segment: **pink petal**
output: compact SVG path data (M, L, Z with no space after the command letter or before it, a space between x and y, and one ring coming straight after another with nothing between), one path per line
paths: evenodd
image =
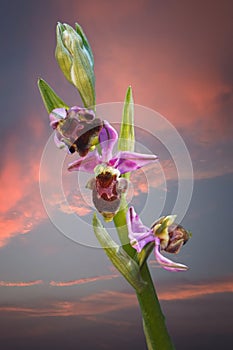
M55 109L51 112L49 116L50 122L50 126L54 129L56 129L57 126L59 121L60 120L65 118L67 114L67 112L65 108L57 108Z
M149 154L142 154L134 152L126 151L120 151L122 152L118 152L116 156L109 161L109 165L113 166L121 172L121 174L128 173L126 172L131 172L148 164L157 160L159 158L155 155Z
M68 148L64 142L64 141L61 140L62 136L61 138L60 132L59 134L56 130L54 136L54 141L57 147L61 149L66 147L68 152Z
M96 166L101 163L101 161L98 154L96 150L95 151L88 153L87 156L80 158L73 162L68 165L68 170L71 171L81 171L91 173L93 173Z
M118 135L115 129L106 121L104 121L103 127L99 135L99 141L101 145L102 153L102 161L104 162L108 162L108 161L112 156L112 152L115 145L118 139Z
M145 239L141 238L139 239L141 240L136 241L135 239L130 241L130 243L135 250L136 248L136 250L139 254L145 246L149 243L154 241L154 238L150 235L148 235Z
M149 227L144 226L139 217L136 213L133 207L130 207L128 211L126 216L128 231L128 236L130 240L131 245L139 252L144 248L144 246L150 242L154 241L153 231L148 228Z
M157 236L155 239L155 248L154 253L155 251L155 257L158 263L165 269L171 271L184 271L188 269L189 268L185 265L178 263L172 261L163 256L160 252L160 240Z

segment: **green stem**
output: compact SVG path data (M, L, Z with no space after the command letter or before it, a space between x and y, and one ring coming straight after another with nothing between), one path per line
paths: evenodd
M147 345L149 350L170 350L175 349L167 329L165 322L165 318L162 312L160 305L154 286L147 264L145 263L142 268L141 273L143 280L147 282L146 287L140 292L136 292L142 315L143 320L144 332L146 337Z
M145 283L146 281L146 286L140 291L136 291L137 296L141 311L143 320L143 324L148 350L175 350L174 346L172 342L165 323L165 318L162 312L160 305L154 286L146 261L141 268L141 276ZM127 243L126 237L128 237L126 222L126 213L127 209L126 204L123 197L121 209L114 218L114 222L121 242L123 247L128 254L133 258L135 257L135 250Z
M144 331L146 338L147 345L149 350L170 350L174 349L172 342L167 330L164 317L160 305L148 267L144 256L139 257L129 243L127 226L126 222L127 204L125 195L122 195L121 208L115 216L114 221L122 246L129 256L135 260L140 267L141 265L140 274L146 286L140 289L135 288L142 315ZM131 87L129 87L126 94L123 112L120 136L118 147L119 151L134 151L134 108L132 91ZM128 173L121 176L129 180L130 174Z

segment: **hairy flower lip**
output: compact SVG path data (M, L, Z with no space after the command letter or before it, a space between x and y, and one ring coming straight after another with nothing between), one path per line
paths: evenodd
M184 244L183 239L180 239L173 243L171 241L170 243L165 249L164 247L164 251L168 252L169 253L178 254L180 251L182 247L185 243Z
M111 201L117 198L118 194L116 189L117 181L117 176L110 173L101 173L103 174L99 174L96 178L96 185L97 195L107 201Z
M175 232L176 237L171 236L174 240L169 241L171 235L173 231L168 232L168 224L173 224L173 217L164 217L160 219L150 228L146 227L141 221L139 217L135 211L133 207L129 207L126 218L130 243L134 249L136 249L139 254L147 244L151 242L155 243L154 253L157 261L164 269L172 271L183 271L189 268L185 265L174 262L168 259L161 254L160 251L163 250L170 253L178 253L183 245L184 239L182 239L180 232ZM155 229L156 225L160 229L160 224L164 232L166 229L168 237L165 246L163 246L164 235L160 236L162 230L159 235L156 234ZM179 225L175 225L175 229ZM178 235L178 241L176 239Z

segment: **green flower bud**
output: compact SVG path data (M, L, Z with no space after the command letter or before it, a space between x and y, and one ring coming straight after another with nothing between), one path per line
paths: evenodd
M94 61L92 51L87 39L81 27L77 23L75 29L67 24L58 23L56 30L57 44L55 54L56 59L63 73L69 82L73 84L78 90L85 107L95 107L95 86L94 65Z

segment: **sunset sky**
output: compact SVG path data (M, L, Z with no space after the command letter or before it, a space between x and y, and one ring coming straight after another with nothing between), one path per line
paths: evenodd
M174 260L188 265L190 269L186 272L174 273L162 270L151 255L149 265L171 335L178 350L217 349L224 345L224 350L232 349L233 335L232 322L233 263L232 246L233 168L233 48L232 44L233 22L233 1L167 0L84 0L17 0L13 1L2 0L0 17L1 53L1 126L0 130L2 149L0 160L0 339L1 349L97 349L146 349L138 305L132 289L113 267L96 240L91 224L94 210L89 191L83 188L89 177L83 174L68 173L66 166L75 156L69 156L54 145L48 118L37 87L37 80L40 76L49 83L68 105L83 105L75 88L68 83L61 72L54 57L56 23L80 24L88 37L95 57L96 92L99 116L108 119L119 129L123 99L128 85L133 86L137 147L139 151L154 153L159 156L159 162L133 174L128 199L141 214L143 222L149 227L160 215L177 214L183 226L192 232L192 238ZM117 239L112 225L108 223L109 232Z

